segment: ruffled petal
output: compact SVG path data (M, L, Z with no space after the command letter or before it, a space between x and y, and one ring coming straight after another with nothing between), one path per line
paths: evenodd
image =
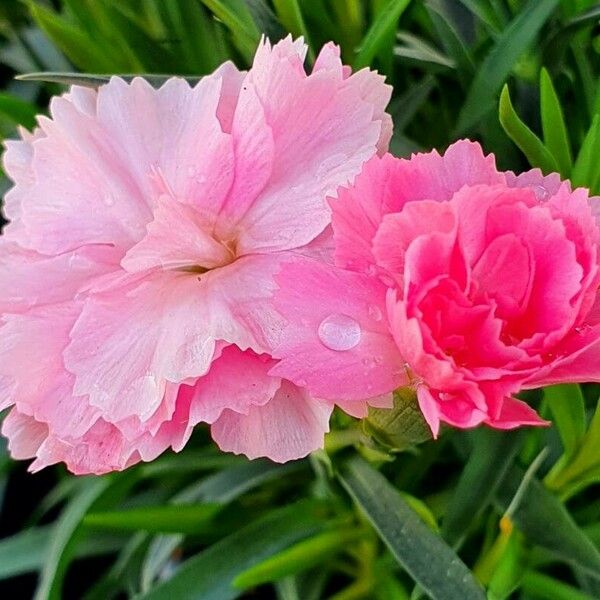
M313 451L323 447L324 435L329 429L329 420L332 410L332 405L311 398L307 392L289 382L284 381L271 400L264 405L251 407L247 415L238 413L231 410L225 410L211 428L212 436L222 450L246 455L250 459L265 457L280 463L301 458Z

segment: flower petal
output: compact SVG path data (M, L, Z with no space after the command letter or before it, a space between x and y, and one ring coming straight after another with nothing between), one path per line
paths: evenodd
M323 447L324 435L329 429L329 420L332 410L331 405L311 398L306 391L285 380L271 400L262 406L252 406L246 416L230 410L225 410L211 428L212 436L222 450L246 455L250 459L264 456L281 463L304 457L313 451Z

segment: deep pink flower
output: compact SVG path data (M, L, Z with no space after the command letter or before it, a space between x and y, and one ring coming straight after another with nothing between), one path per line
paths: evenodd
M272 275L289 253L327 256L330 251L330 211L325 197L352 180L366 160L387 147L392 121L384 111L391 92L382 77L366 69L354 75L340 63L338 48L330 44L323 48L310 75L304 69L305 44L288 38L272 47L263 41L248 74L227 63L193 87L175 77L157 90L138 77L130 85L117 77L95 91L74 86L67 95L51 100L51 118L41 117L33 134L23 132L23 141L8 142L3 165L15 184L6 197L5 212L9 220L0 243L0 409L14 406L2 425L13 457L34 458L33 470L63 460L74 473L103 472L153 458L170 446L179 451L198 422L211 423L213 435L223 449L283 461L302 456L321 445L333 404L312 398L302 387L267 372L276 363L270 356L283 322L271 306Z
M520 176L497 171L493 156L484 156L478 144L462 141L452 145L442 157L436 151L401 160L388 155L371 159L351 187L341 189L332 203L337 268L306 259L287 264L278 278L277 307L291 322L276 355L284 358L270 372L297 382L304 381L311 392L322 398L357 398L388 392L396 386L414 385L423 412L435 435L442 421L458 427L472 427L482 423L501 429L543 422L528 405L512 396L521 390L559 382L600 381L599 243L600 236L596 220L599 198L590 198L586 189L574 189L556 175L544 177L536 169Z

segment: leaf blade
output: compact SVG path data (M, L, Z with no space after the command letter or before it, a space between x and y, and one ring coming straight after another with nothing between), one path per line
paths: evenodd
M380 11L362 40L359 50L353 62L353 67L357 70L368 66L379 51L381 46L386 43L390 32L394 29L402 14L408 6L411 0L389 0L388 4Z
M557 171L558 167L554 158L547 149L542 142L528 126L520 119L513 106L510 97L510 93L508 89L508 85L505 85L501 94L499 106L499 120L506 133L511 139L521 150L524 154L532 167L538 167L546 174Z
M277 509L210 547L201 553L185 561L173 577L141 596L141 600L194 600L198 598L205 600L231 600L240 594L231 584L236 575L261 561L323 528L325 523L323 515L319 515L321 504L309 501L301 501L296 504ZM199 577L198 573L210 573L210 577Z
M468 92L456 126L455 135L461 135L474 126L493 107L494 99L518 58L529 47L544 24L558 5L559 0L529 0L526 6L503 31L496 43L484 60L474 78Z
M425 591L435 600L485 600L484 590L475 580L467 567L445 542L428 528L418 516L409 507L387 480L358 456L345 463L339 476L342 484L354 500L358 504L397 560Z

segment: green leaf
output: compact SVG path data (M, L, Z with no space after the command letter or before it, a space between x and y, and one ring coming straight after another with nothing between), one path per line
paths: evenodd
M298 0L273 0L273 4L280 20L284 27L295 37L304 36L305 40L310 48L310 42L311 38L305 23Z
M532 167L539 167L545 174L556 172L558 168L556 161L542 142L520 118L514 110L510 97L510 93L507 85L505 85L501 94L499 106L499 120L506 133L525 155Z
M432 91L435 87L435 80L433 76L427 75L417 83L410 86L406 92L392 100L387 112L392 115L394 126L394 134L400 134L410 123L416 114L426 101Z
M450 58L438 50L432 45L421 38L415 35L406 32L402 32L397 35L399 41L404 45L399 45L394 48L394 54L409 63L415 63L426 68L436 70L447 70L456 68L455 62Z
M522 541L522 535L517 532L513 531L509 534L504 550L495 565L487 586L489 599L498 600L503 600L508 599L511 595L519 586L528 557L525 552Z
M540 73L540 84L541 118L545 145L549 151L554 157L559 167L559 171L564 178L568 178L570 174L572 165L572 157L569 139L560 102L547 70L543 67Z
M230 57L218 26L199 2L164 2L160 1L156 3L164 22L166 32L176 39L172 47L177 48L186 66L186 70L191 73L210 73Z
M295 504L274 510L269 514L227 537L195 556L185 561L172 578L154 588L140 597L144 600L197 600L230 600L239 596L239 591L232 586L232 582L238 574L291 546L301 540L323 529L326 520L319 502L302 501Z
M244 462L240 465L218 472L191 486L186 490L180 493L175 499L178 503L198 501L225 504L234 500L246 492L264 483L287 476L307 467L307 463L303 461L296 461L282 465L263 459Z
M600 553L583 531L577 525L563 504L536 479L532 479L523 491L522 496L512 515L512 519L530 543L541 546L565 562L579 568L593 577L600 578ZM510 505L523 477L523 470L517 467L513 467L500 487L496 496L498 502L503 511Z
M342 484L367 517L398 562L434 600L485 600L485 593L466 566L447 544L424 523L402 498L398 492L384 477L361 458L353 457L341 468L340 477Z
M528 571L524 576L522 582L522 590L528 597L532 597L541 600L594 600L594 597L581 592L575 588L549 576L532 571Z
M512 463L521 445L523 437L519 432L492 431L483 429L474 432L474 444L468 460L454 489L448 508L443 520L442 533L445 540L452 545L459 545L464 538L476 517L491 503L495 493Z
M497 41L481 65L475 76L461 110L456 128L455 135L462 135L478 123L492 107L496 96L520 56L530 47L541 28L558 5L559 0L529 0L525 6L502 32Z
M234 586L240 589L246 589L270 582L278 580L286 576L301 572L323 563L333 555L339 552L349 545L355 543L364 535L364 531L358 530L337 530L327 531L302 541L254 566L237 576L234 581Z
M453 59L453 61L460 73L462 82L473 73L475 66L474 59L470 50L461 37L454 24L447 4L441 0L427 0L426 5L429 15L447 54Z
M222 507L218 504L210 504L175 505L154 506L116 511L107 511L90 513L82 520L85 526L106 529L114 529L124 531L136 531L141 530L156 533L197 533L205 530L207 525Z
M28 102L22 100L10 94L4 93L0 93L0 115L4 116L18 125L21 125L29 129L34 129L36 122L36 116L39 110L36 106Z
M29 73L16 76L16 80L27 81L39 81L51 83L58 83L64 85L77 85L95 88L109 82L111 75L106 75L54 72L36 72L34 73Z
M565 451L566 459L571 458L578 448L586 432L586 418L584 398L580 386L576 384L562 384L544 388L544 396L551 412Z
M598 448L600 444L600 402L599 400L595 413L588 430L585 434L580 443L577 451L566 465L556 473L552 473L552 477L549 477L548 485L553 489L563 491L570 486L574 486L574 491L578 491L583 488L582 483L589 484L599 480L600 476L600 457L598 453Z
M498 31L502 29L504 25L492 8L487 2L479 0L458 0L493 31Z
M46 561L43 568L35 595L35 600L59 600L61 596L62 581L67 568L73 554L74 540L83 519L89 509L107 489L112 481L110 477L82 479L82 489L66 506L53 528L52 541L48 549Z
M39 570L43 567L47 557L49 547L52 541L53 528L50 524L40 527L23 530L12 536L0 540L0 580ZM111 553L119 550L123 543L122 536L96 534L92 537L86 536L77 544L75 558L83 558Z
M240 464L223 470L200 481L179 492L173 499L173 505L177 507L184 503L194 502L217 503L223 506L235 500L249 491L259 486L304 468L306 464L301 461L279 465L266 460L255 460L253 461L244 461ZM148 590L157 574L169 558L173 550L184 541L182 535L157 536L152 541L142 567L141 579L143 591ZM238 463L239 458L228 455L219 454L221 458L235 458ZM173 460L167 461L167 465L173 465ZM145 465L144 470L149 468L153 465ZM219 455L211 457L215 460ZM204 464L208 457L204 456Z
M170 75L154 74L118 74L114 75L70 73L62 72L40 72L19 75L15 78L22 81L40 81L50 83L57 83L63 85L77 85L85 87L96 88L109 82L112 76L119 77L129 82L137 77L143 78L157 88L174 76ZM197 83L201 77L187 76L182 78L192 84Z
M386 43L390 34L397 26L398 20L409 4L411 0L389 0L387 5L381 10L380 10L363 39L352 66L357 70L370 65L374 58Z
M89 36L69 23L52 11L30 0L29 5L32 17L47 35L76 66L85 70L104 72L109 72L115 68L114 62L102 52L100 48L94 44Z
M253 20L250 11L243 0L201 0L213 13L231 32L233 42L249 64L259 43L260 33Z
M573 168L571 178L572 182L575 187L587 187L594 193L600 192L600 171L597 167L597 158L600 152L600 115L596 114L593 119L592 124L586 135Z

